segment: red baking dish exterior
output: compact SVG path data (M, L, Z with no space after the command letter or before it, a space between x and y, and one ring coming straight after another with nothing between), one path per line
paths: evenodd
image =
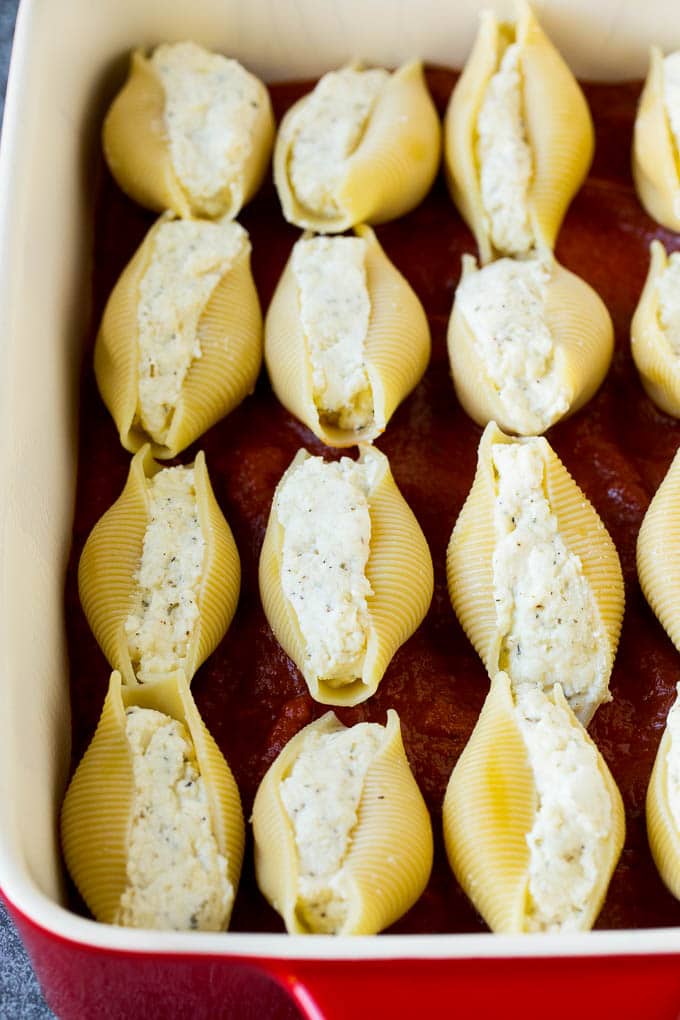
M442 4L440 0L301 0L285 5L273 0L192 0L191 5L144 0L23 0L19 13L0 156L0 522L0 683L0 887L25 943L49 1004L61 1019L193 1016L291 1019L297 1013L320 1020L454 1016L553 1017L677 1018L680 1014L680 929L602 932L571 936L399 935L337 939L266 934L141 932L97 924L67 911L55 821L68 776L70 722L63 612L63 580L71 533L76 466L77 381L90 292L92 176L102 115L133 47L187 38L234 55L266 80L311 77L360 55L370 62L394 66L416 53L431 62L460 67L469 51L476 24L476 4ZM544 1L540 17L578 75L595 79L642 76L651 40L667 49L680 48L680 26L672 0L639 4ZM488 5L507 16L511 6L498 0Z

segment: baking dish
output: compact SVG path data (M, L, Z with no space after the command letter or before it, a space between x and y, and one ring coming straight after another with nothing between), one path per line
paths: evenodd
M76 472L77 384L82 344L89 317L92 178L102 114L124 71L130 47L186 37L234 55L267 80L311 77L359 53L366 61L395 66L416 52L428 61L460 67L470 49L480 4L444 5L437 0L352 2L200 0L191 4L105 0L87 6L78 0L23 0L17 24L0 161L0 296L0 460L4 481L2 499L0 665L4 696L0 732L0 886L23 937L50 1004L59 1017L177 1016L191 1010L195 1016L294 1016L279 985L308 1017L466 1013L564 1017L605 1011L619 1017L676 1017L680 1009L680 929L621 931L535 938L478 935L409 936L341 939L254 934L150 934L98 925L66 910L55 818L69 768L68 667L63 628L63 581L70 540ZM544 25L580 77L612 79L643 76L651 40L668 49L680 47L680 29L671 0L647 5L548 1L538 11ZM512 16L511 4L491 4L501 16Z

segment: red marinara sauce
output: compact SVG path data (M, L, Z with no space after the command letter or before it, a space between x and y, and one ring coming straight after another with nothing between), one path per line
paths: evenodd
M636 578L635 543L642 517L680 441L680 424L656 410L644 394L630 355L629 324L647 272L649 242L658 236L669 250L680 248L680 238L658 227L643 211L633 189L629 161L639 83L584 86L596 127L596 154L591 172L567 214L556 249L558 259L594 287L609 308L616 331L616 349L608 378L595 398L578 414L548 431L549 441L601 515L620 553L626 585L626 607L622 635L611 683L613 701L599 709L589 729L619 785L626 805L627 840L597 926L611 929L680 924L680 904L665 890L655 870L646 840L644 806L647 783L680 670L680 657L645 603ZM427 310L433 339L432 361L423 380L397 412L377 444L389 458L394 476L428 539L435 567L435 596L425 622L395 656L376 693L366 704L337 712L345 725L367 720L384 723L388 707L398 710L408 758L433 817L435 862L429 885L418 903L391 930L401 932L460 932L486 929L448 869L441 831L441 806L448 778L475 724L489 685L485 670L454 617L446 589L445 552L451 530L472 483L480 431L458 406L450 377L446 346L446 330L463 252L475 252L474 241L451 202L441 173L428 197L412 214L376 229L387 254L410 281ZM178 459L187 464L203 448L216 496L235 535L244 571L239 608L225 640L195 676L192 689L203 718L223 750L239 784L246 818L261 778L284 744L302 727L329 709L313 702L298 671L277 644L264 617L258 594L257 564L274 488L299 447L321 454L324 446L277 403L263 371L254 394ZM79 468L73 543L66 587L75 766L92 738L111 672L87 625L78 599L76 577L79 556L90 529L121 492L131 461L95 388L91 347L85 352L81 391ZM123 196L102 164L95 220L94 306L92 345L107 296L155 217ZM239 218L252 237L254 274L264 312L299 230L284 222L271 177ZM231 929L283 931L282 922L256 889L250 836ZM428 83L442 115L457 75L445 69L429 69ZM311 85L296 82L270 88L277 118ZM74 891L73 907L83 909Z

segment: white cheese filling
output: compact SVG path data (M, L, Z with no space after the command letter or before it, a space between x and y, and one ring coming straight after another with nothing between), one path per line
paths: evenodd
M658 315L663 335L674 357L680 358L680 253L673 253L669 256L667 266L658 278L656 285L658 302Z
M498 625L503 636L500 652L500 668L507 672L513 684L530 683L549 690L559 681L573 711L581 718L587 718L606 696L606 660L603 648L604 636L595 601L578 557L567 548L559 532L557 519L550 506L545 494L545 465L540 438L523 443L493 444L492 455L496 476L494 515L496 542L493 557L493 581Z
M140 282L137 312L138 344L138 418L144 430L157 444L165 442L187 373L193 361L202 355L198 330L199 321L214 289L247 244L247 234L238 223L176 220L161 224L155 234L150 262Z
M295 112L291 127L293 138L289 159L288 173L297 201L311 211L322 216L337 216L341 211L338 193L346 172L346 162L356 149L361 140L372 112L390 76L386 70L376 69L362 71L346 68L323 76L314 89Z
M198 600L205 552L205 542L199 519L193 469L181 467L164 468L147 482L149 501L149 518L144 537L142 556L137 574L132 609L125 622L125 631L133 667L140 682L147 682L162 674L184 667L189 646L199 614Z
M126 713L126 734L132 754L135 789L129 838L127 869L127 886L122 896L115 923L126 926L152 929L221 931L226 926L233 901L234 890L227 876L227 861L220 852L211 826L207 796L190 737L181 723L157 711L132 707Z
M371 524L368 501L378 460L359 463L343 457L339 462L326 463L321 457L312 457L300 464L289 474L278 492L276 510L283 532L281 579L284 594L293 607L306 648L304 673L336 686L349 684L361 678L368 637L369 617L366 599L373 593L365 572L370 550Z
M348 887L343 864L350 849L352 834L355 827L366 773L384 738L384 727L371 723L361 723L347 729L330 733L309 732L293 766L280 788L281 799L294 829L298 860L298 916L313 932L335 934L342 928L348 913Z
M574 931L582 929L582 920L592 903L593 894L606 861L608 841L612 824L612 807L606 785L598 766L598 753L588 740L581 726L574 726L565 708L552 702L541 689L531 684L522 684L515 689L516 716L526 747L536 786L538 805L534 823L526 838L530 849L528 931Z
M676 830L680 833L680 697L678 697L671 708L667 718L666 727L670 735L670 746L666 757L667 777L667 789L668 801ZM677 687L678 696L680 694L680 683Z
M480 168L481 201L488 221L487 229L493 246L504 254L519 254L528 252L535 243L529 217L528 194L533 169L531 149L528 142L522 109L522 88L518 44L512 44L506 50L499 68L488 83L477 121L477 157Z
M315 237L297 242L293 250L293 269L297 283L301 320L307 343L312 372L313 399L322 421L343 429L358 430L368 427L373 422L373 395L365 364L365 346L371 309L365 265L367 243L360 237Z
M456 292L456 302L472 334L476 351L514 429L528 435L541 433L565 413L569 405L569 396L558 368L554 342L546 320L548 288L551 274L545 262L537 257L518 262L509 258L501 258L478 271L465 274Z
M151 62L161 81L165 94L164 116L173 167L182 186L204 215L219 216L230 202L230 190L235 185L241 192L246 162L250 156L258 112L264 101L261 83L235 60L207 51L192 42L160 45L152 55Z

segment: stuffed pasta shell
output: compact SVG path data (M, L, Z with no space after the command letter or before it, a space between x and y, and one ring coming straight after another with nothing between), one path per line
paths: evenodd
M644 288L631 323L631 351L644 388L648 396L660 409L676 418L680 417L680 289L680 253L674 252L668 257L661 242L655 239L650 245L650 266Z
M646 599L676 648L680 649L680 451L678 451L650 503L639 531L637 543L637 570L641 588Z
M115 422L123 447L132 452L151 441L155 457L173 458L240 403L254 388L262 358L262 320L258 296L250 269L250 242L247 232L236 222L220 221L177 220L167 213L156 222L118 281L106 306L95 345L94 364L99 391Z
M140 49L132 54L128 80L111 105L103 126L103 150L111 172L122 189L139 204L157 211L169 209L181 217L234 218L258 189L268 166L274 135L274 121L268 92L264 84L236 61L208 51L192 42L159 45L148 58Z
M608 684L618 643L624 606L624 587L617 550L598 515L544 438L509 438L492 422L487 426L480 443L477 469L473 484L453 530L447 552L447 577L450 599L460 622L491 677L503 669L514 684L530 683L549 691L558 679L571 708L585 726L601 703L610 700Z
M680 702L677 697L668 714L663 735L658 749L647 792L646 803L646 816L648 841L656 867L665 885L676 898L680 899Z
M454 385L458 399L470 417L483 427L494 419L504 430L523 435L539 435L560 419L578 410L591 398L604 379L612 357L614 337L611 317L598 295L584 281L560 265L549 252L523 259L501 258L479 270L474 256L463 255L461 280L457 288L448 331L448 349Z
M239 880L244 846L244 823L238 790L229 767L198 713L182 672L171 674L147 688L122 685L119 672L113 672L97 730L70 783L61 811L61 837L67 867L87 906L98 921L136 928L221 931L227 929Z
M445 164L452 197L476 239L482 264L500 255L526 254L536 248L552 250L566 209L587 174L594 150L594 130L585 97L566 63L543 32L525 0L518 0L516 25L499 24L493 12L483 11L479 31L471 54L450 99L445 120Z
M148 684L180 667L189 679L222 639L235 613L240 587L240 561L232 533L216 501L206 467L204 454L200 451L193 466L162 468L153 460L148 444L133 457L125 487L120 497L95 525L84 547L79 564L78 581L81 602L91 628L111 666L121 672L125 685Z
M680 146L680 51L664 57L659 47L651 46L650 51L650 65L638 107L634 128L632 160L633 176L638 197L646 212L657 222L674 231L680 231L680 167L678 161Z
M371 227L358 226L353 237L304 236L295 245L271 302L265 324L265 360L275 393L284 406L312 430L327 445L339 447L372 440L382 433L395 409L417 384L426 369L430 353L430 335L426 314L411 287L386 256Z
M394 482L386 456L376 449L363 445L358 462L347 458L329 463L300 449L275 490L259 563L260 592L265 614L277 639L301 672L313 697L323 704L354 706L373 695L395 652L420 625L429 607L433 591L433 568L427 542L414 516Z
M331 711L299 732L283 749L262 780L254 802L253 817L256 874L259 888L284 920L289 934L375 934L394 922L414 904L426 886L432 866L433 844L429 814L406 759L397 712L388 710L386 726L363 722L346 729Z
M624 842L625 826L622 798L601 755L569 707L559 683L545 691L532 684L511 685L509 677L501 672L495 676L477 724L449 780L443 807L444 838L449 862L460 884L492 930L505 933L582 931L590 929L597 918Z
M362 222L379 223L402 216L420 203L430 189L438 170L441 145L441 130L438 115L427 88L420 61L411 61L392 73L382 69L363 69L355 63L323 76L312 92L302 97L284 116L277 136L274 153L274 179L285 218L293 224L322 233L337 233Z

